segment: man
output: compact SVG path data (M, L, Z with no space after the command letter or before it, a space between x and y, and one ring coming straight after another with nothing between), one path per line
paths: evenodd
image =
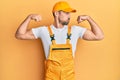
M68 26L68 24L70 20L70 13L73 13L77 11L69 6L71 5L64 1L60 1L55 4L52 11L54 17L54 21L52 25L48 26L44 26L30 29L29 31L27 28L30 21L30 20L41 21L41 16L37 14L30 14L23 22L19 27L16 32L15 36L17 39L21 39L23 40L28 39L28 40L32 39L36 39L40 38L42 41L45 53L46 58L45 62L46 68L45 80L75 80L75 76L74 69L73 65L74 65L73 61L74 55L76 48L77 40L80 38L86 40L92 41L97 40L102 40L104 37L104 35L101 29L90 16L86 15L82 15L78 16L77 20L78 22L79 23L86 20L88 21L91 27L91 30L80 26Z

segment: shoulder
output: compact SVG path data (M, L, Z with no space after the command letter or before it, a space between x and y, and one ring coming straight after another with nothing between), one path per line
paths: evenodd
M86 28L81 26L76 25L72 25L71 28L71 29L77 31L75 30L79 31L86 30Z
M40 27L36 27L32 28L32 31L43 31L47 29L47 26L38 26Z
M80 26L73 25L72 27L71 25L71 32L76 35L78 35L78 37L82 38L82 37L86 31L87 29L87 28Z
M40 39L42 35L47 32L47 26L40 26L38 27L32 28L32 32L35 36L37 39L39 37Z
M41 26L33 28L32 27L32 32L35 34L39 34L44 32L47 31L47 26Z
M46 26L40 26L32 28L33 29L46 29L48 27Z

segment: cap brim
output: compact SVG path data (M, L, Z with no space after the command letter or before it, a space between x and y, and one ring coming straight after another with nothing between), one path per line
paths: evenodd
M68 12L72 12L72 13L76 12L76 10L71 8L66 8L68 9L64 9L63 11Z

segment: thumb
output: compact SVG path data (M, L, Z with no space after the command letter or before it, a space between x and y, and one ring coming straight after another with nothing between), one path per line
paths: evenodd
M82 22L82 20L80 16L79 16L77 20L78 24Z

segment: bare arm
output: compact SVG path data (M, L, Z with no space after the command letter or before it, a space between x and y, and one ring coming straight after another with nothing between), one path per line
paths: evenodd
M25 39L36 39L32 32L32 30L30 28L29 30L27 29L29 24L31 20L40 21L41 19L40 15L34 14L32 14L28 16L20 25L17 30L15 34L15 37L18 39L24 40Z
M99 26L90 16L82 15L83 16L79 16L78 19L78 23L83 22L81 21L87 20L89 23L91 27L91 30L87 29L83 36L83 39L86 40L92 41L95 40L102 40L104 38L104 34L102 30Z

